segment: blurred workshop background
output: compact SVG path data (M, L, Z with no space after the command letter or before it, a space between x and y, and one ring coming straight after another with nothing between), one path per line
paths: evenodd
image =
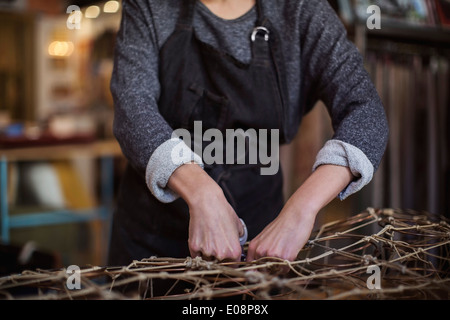
M121 174L126 162L112 134L113 106L109 85L112 70L115 38L121 19L121 1L57 0L0 0L0 214L0 276L28 268L55 268L71 265L105 265L110 221ZM390 140L384 159L372 182L362 191L343 201L335 200L319 213L317 227L326 222L349 217L368 207L382 207L429 212L450 217L450 173L449 156L450 120L449 104L450 20L450 0L329 0L347 29L349 38L359 48L384 104L390 127ZM287 198L309 174L317 152L333 134L329 117L324 106L319 103L304 119L297 138L289 145L281 148L282 165L285 177L285 193ZM366 11L374 3L381 9L381 25L377 26L376 11Z

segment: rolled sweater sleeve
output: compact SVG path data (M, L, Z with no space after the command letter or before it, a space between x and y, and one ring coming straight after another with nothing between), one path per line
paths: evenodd
M301 31L302 69L303 74L302 92L304 99L305 112L312 108L317 100L322 100L326 106L331 117L334 134L331 140L327 142L318 155L312 170L323 164L331 164L348 166L356 179L340 194L340 198L344 199L361 188L371 180L373 173L377 170L387 145L388 137L388 126L384 108L376 90L369 76L364 67L362 56L354 45L347 38L346 30L330 5L324 0L303 1L300 20L305 22Z
M184 145L185 161L171 162L171 155L174 148L183 141L172 137L173 130L160 113L158 109L158 101L160 93L160 87L158 73L158 65L159 51L156 32L153 24L152 13L146 1L128 0L123 3L121 26L118 32L115 50L114 67L110 86L114 101L115 111L113 128L114 134L120 145L123 153L133 168L139 172L146 181L150 191L162 202L169 202L174 200L179 196L167 189L167 183L174 170L184 163L194 161L201 164L201 159L194 155L187 156L187 152L193 153L188 146Z

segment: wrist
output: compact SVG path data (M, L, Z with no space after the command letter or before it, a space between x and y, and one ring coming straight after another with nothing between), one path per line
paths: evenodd
M194 163L189 163L181 166L174 171L169 180L168 185L172 190L179 194L182 199L185 200L189 207L191 207L202 200L205 196L212 197L220 196L223 193L221 189L217 184L201 167Z
M187 189L184 197L183 198L186 202L190 208L191 208L204 202L205 200L218 202L223 197L225 197L222 190L215 181L211 178L205 173L206 177L202 177L190 185Z
M304 188L300 187L288 200L285 204L281 213L279 214L286 215L294 224L303 223L305 219L309 220L315 220L318 213L322 208L322 203L318 201L311 193L307 192Z
M286 203L281 213L282 214L290 217L291 220L301 221L305 219L310 219L314 220L321 208L318 205L311 201L307 201L299 197L295 197L295 193Z

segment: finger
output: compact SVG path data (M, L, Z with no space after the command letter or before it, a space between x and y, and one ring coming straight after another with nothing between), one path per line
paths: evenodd
M190 254L191 257L194 258L198 256L201 256L201 253L197 246L193 245L192 241L188 240L188 246Z
M216 259L216 255L214 251L210 246L206 245L206 246L201 248L200 250L200 254L203 260L208 261L212 261Z
M201 247L194 242L189 240L188 243L189 251L192 258L200 257L202 256L202 252Z
M196 251L190 250L190 254L192 258L201 257L202 257L202 253L198 251Z
M247 261L254 261L266 256L261 244L253 242L252 241L249 245L247 256Z
M203 260L208 261L214 261L215 259L214 255L209 254L204 252L200 250L190 250L191 257L194 258L199 257Z
M250 245L248 247L246 261L249 262L253 261L254 259L254 251L251 245L251 242Z
M219 261L229 262L232 261L236 262L241 261L242 248L236 240L235 238L228 246L221 247L218 251L218 255L216 256Z

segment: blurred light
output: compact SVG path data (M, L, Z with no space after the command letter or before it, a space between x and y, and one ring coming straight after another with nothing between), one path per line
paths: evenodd
M85 16L87 18L92 18L90 19L97 18L99 16L100 12L100 8L97 6L90 6L86 9Z
M50 56L59 57L66 57L70 56L73 52L74 50L74 46L72 42L58 41L53 41L49 46L48 48L48 52Z
M106 13L116 13L119 9L120 5L118 1L109 1L104 4L103 12L104 11Z

